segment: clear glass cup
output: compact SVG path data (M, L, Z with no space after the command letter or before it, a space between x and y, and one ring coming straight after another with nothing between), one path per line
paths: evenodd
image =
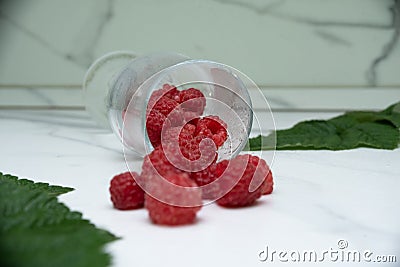
M133 53L128 51L118 51L106 55L95 61L86 73L83 85L86 108L100 125L111 128L126 148L143 156L147 154L153 149L146 132L146 110L148 101L152 92L161 88L166 84L175 85L179 91L192 87L200 90L206 98L206 106L203 116L214 115L218 116L227 123L228 139L218 152L220 160L235 157L247 144L253 121L253 113L252 104L249 93L249 88L258 88L254 82L241 72L227 65L207 60L194 60L177 53L168 52L156 53L144 56L137 56Z
M125 161L130 171L138 171L137 161L137 155L144 157L154 149L147 134L146 127L146 121L151 109L148 105L150 98L155 91L165 87L173 86L180 90L195 88L201 91L205 97L206 103L202 116L217 116L225 122L228 138L216 152L215 143L206 137L199 142L200 157L192 161L184 157L179 147L178 136L174 142L163 143L164 133L172 129L164 126L161 132L161 141L166 158L178 169L187 173L191 173L203 170L212 164L218 155L217 160L231 159L238 155L248 143L250 133L257 134L263 134L262 129L274 129L274 120L268 104L263 94L254 82L241 72L227 65L207 60L191 59L181 54L169 52L157 53L144 56L137 56L129 51L117 51L105 55L94 62L86 74L83 85L86 107L89 112L97 123L112 130L123 144ZM237 177L228 179L222 178L196 188L179 186L166 180L162 174L154 175L158 171L153 167L152 172L135 179L138 184L148 194L162 202L176 206L196 206L200 203L186 203L184 198L172 199L146 185L149 177L164 187L167 192L174 192L178 195L184 195L200 188L203 192L214 192L217 187L219 192L209 199L202 204L211 203L225 194L238 182L247 165L247 160L241 160L240 164L236 161L234 168L237 173ZM252 153L261 157L272 163L274 152L257 151ZM250 91L258 103L262 107L253 113ZM260 181L254 178L248 190L252 190L260 186ZM185 112L183 122L188 121L199 114L188 112L189 118ZM179 111L181 116L184 108ZM173 111L167 115L173 116Z

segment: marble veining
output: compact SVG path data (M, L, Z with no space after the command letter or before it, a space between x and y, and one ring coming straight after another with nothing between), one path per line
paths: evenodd
M0 119L6 121L19 121L31 124L43 126L47 131L48 137L59 139L64 141L71 142L86 146L90 146L102 149L122 156L122 144L117 142L117 138L110 134L110 130L99 127L93 121L84 111L77 111L73 112L69 111L52 111L14 111L13 112L5 111L0 113ZM98 142L89 137L94 134L107 135L107 141L103 143ZM77 135L76 131L80 131ZM75 129L72 131L69 129Z
M364 28L377 29L391 29L395 27L395 25L393 22L389 24L381 24L366 22L348 22L344 21L324 20L319 20L314 18L308 17L304 17L297 15L289 14L279 11L279 8L285 4L286 0L281 0L275 1L264 6L256 5L249 1L233 0L212 0L224 4L234 5L251 10L257 14L270 16L299 23L307 24L311 26L338 27ZM390 0L394 2L393 3L393 7L389 8L391 9L397 10L398 0ZM392 16L397 16L394 11Z
M86 70L95 59L96 59L93 53L100 37L101 37L103 30L107 24L113 17L113 10L114 0L103 0L99 1L93 1L93 7L90 11L90 17L87 19L80 32L75 38L75 47L68 52L62 51L37 33L28 29L25 25L8 16L7 13L0 9L0 18L13 26L16 30L20 31L27 36L47 49L54 54L81 67Z
M286 1L282 0L275 1L264 6L258 6L248 1L234 0L214 0L214 1L225 4L234 5L239 7L248 9L254 12L258 15L264 15L316 27L318 27L318 29L314 31L316 35L332 43L349 45L351 43L345 39L323 30L323 28L336 27L357 28L361 28L379 30L393 30L392 36L389 42L384 44L381 53L376 58L375 57L366 71L366 80L370 86L376 86L378 78L377 69L382 62L390 56L397 44L400 34L400 0L392 0L392 6L389 7L388 12L390 12L391 19L391 23L387 24L381 24L366 22L351 22L327 20L319 20L312 18L299 16L291 14L287 14L279 11L279 7L283 6Z
M84 140L80 137L81 138L76 138L65 135L60 134L58 130L55 130L48 133L49 136L52 137L64 140L65 141L71 142L75 142L79 144L84 145L90 146L103 149L110 152L117 153L118 155L122 155L121 148L118 149L113 147L108 147L98 143L93 142L89 140Z
M54 54L64 59L65 60L75 63L72 59L69 58L67 54L64 53L56 47L54 46L49 42L40 36L38 33L31 31L22 24L11 17L7 15L8 14L1 9L0 10L0 19L5 22L11 25L17 30L23 33L23 34L27 36L34 41L38 43L44 47L49 51Z
M231 65L242 71L257 83L269 99L273 108L289 110L344 110L362 108L382 108L393 101L400 81L396 71L399 67L399 56L400 0L368 1L353 0L341 1L306 0L301 2L292 0L247 1L241 0L206 0L198 3L175 1L163 2L149 1L107 0L78 2L57 0L50 2L39 0L34 3L27 1L3 1L0 6L1 33L4 39L0 48L0 107L5 108L27 107L38 108L84 108L80 87L87 67L98 57L112 50L131 50L140 55L161 50L174 50L195 58L206 58ZM203 32L206 38L216 39L212 42L204 42L204 38L195 32ZM164 20L165 13L171 17ZM204 13L209 17L203 21ZM362 92L363 98L356 97ZM149 17L153 23L147 23ZM341 98L347 101L336 101ZM375 97L378 90L379 98ZM315 101L308 101L312 97Z
M347 47L352 45L351 42L343 38L338 35L327 30L316 29L315 31L314 29L314 33L323 39L332 44L342 45L343 46L347 46Z
M83 25L83 27L80 33L76 38L76 46L67 54L67 58L69 58L73 61L86 68L96 59L94 53L97 44L99 40L103 33L104 28L105 28L114 15L114 0L104 0L100 1L95 1L93 11L90 12L90 16L87 21L87 24Z
M392 19L391 26L395 29L392 36L388 43L383 46L381 54L373 60L367 73L367 77L369 84L373 85L377 85L377 75L376 70L381 63L388 58L395 48L398 43L400 35L400 0L394 0L393 6L390 7L390 10Z
M30 87L26 88L19 89L22 90L28 94L33 96L35 98L42 103L44 103L50 106L55 105L54 101L47 95L41 92L35 87Z

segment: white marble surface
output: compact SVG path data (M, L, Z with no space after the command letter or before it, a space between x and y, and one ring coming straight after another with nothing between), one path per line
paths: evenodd
M394 90L400 92L400 44L399 40L400 26L400 2L396 0L339 0L335 1L309 0L213 0L180 1L142 0L137 1L121 0L34 0L2 1L0 5L0 59L0 105L9 107L22 106L82 107L79 89L85 72L91 62L105 53L117 50L131 50L138 54L144 54L156 51L176 51L194 58L210 59L231 65L245 73L264 89L275 109L340 109L362 107L380 108L381 104L392 100ZM349 96L355 100L350 103L340 100ZM315 99L317 106L306 103L311 98ZM371 106L378 93L379 101ZM358 95L365 95L361 100Z
M149 221L145 210L121 212L113 209L109 200L108 189L109 180L115 174L126 170L121 146L113 135L97 127L83 111L68 111L0 110L0 171L39 181L74 187L76 190L59 198L71 208L83 212L85 218L123 238L111 244L106 249L112 254L114 266L265 266L271 262L261 262L258 258L259 252L268 246L270 250L302 251L313 250L319 253L331 249L338 250L337 242L341 239L348 241L348 250L371 251L376 255L395 255L400 262L400 196L398 192L400 187L400 150L389 151L368 149L359 149L339 152L323 151L295 151L277 152L272 165L276 186L273 194L262 199L256 206L243 209L224 209L214 205L204 207L200 213L198 223L191 226L171 228L152 225ZM315 118L329 118L337 113L306 113L276 112L274 115L278 129L288 127L301 120ZM397 266L396 263L368 263L368 266ZM364 266L365 263L336 263L341 266ZM310 263L297 263L293 266L310 266ZM139 158L136 163L139 169L140 163Z

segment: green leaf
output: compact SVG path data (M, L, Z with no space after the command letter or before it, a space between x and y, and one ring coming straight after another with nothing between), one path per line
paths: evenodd
M382 113L388 116L393 124L398 128L400 127L400 102L399 102L390 106L386 109L381 112Z
M249 139L249 143L246 149L254 151L261 150L317 150L321 149L332 150L338 150L351 149L359 147L364 147L384 149L393 149L397 148L400 140L400 134L399 130L400 124L400 113L396 112L400 109L400 102L379 112L359 111L349 112L329 120L314 120L301 122L289 129L281 130L276 131L267 136L259 136Z
M83 219L80 213L70 211L68 207L58 201L55 196L71 191L71 188L50 185L42 183L35 183L31 181L0 173L0 266L107 266L110 262L110 256L102 251L104 244L117 239L113 235L106 231L97 228L88 221Z
M393 104L392 110L392 114L395 113L400 113L400 102L398 103L394 105Z
M399 113L400 109L400 102L396 102L398 103L395 103L389 106L389 107L382 111L382 113L388 114Z
M382 124L376 123L366 122L364 123L357 124L350 128L345 130L341 134L342 141L340 149L350 149L358 147L366 147L382 149L393 149L398 146L399 136L399 130L389 125Z
M44 183L38 182L40 183L35 183L32 181L25 179L18 179L18 177L6 174L7 175L3 175L3 178L6 178L10 180L14 180L18 185L22 185L26 188L28 188L32 190L36 190L46 192L51 195L53 196L57 196L75 190L72 188L59 186L51 185L47 184L49 183Z

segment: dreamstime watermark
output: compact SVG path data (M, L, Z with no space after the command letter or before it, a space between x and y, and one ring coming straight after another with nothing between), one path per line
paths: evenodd
M306 262L308 263L335 262L339 262L377 263L396 263L398 258L394 255L378 255L370 250L353 250L348 248L349 245L347 240L341 239L337 241L337 247L319 251L315 250L274 250L267 245L263 250L258 253L258 259L262 262L287 262L294 263L298 262L302 263Z

